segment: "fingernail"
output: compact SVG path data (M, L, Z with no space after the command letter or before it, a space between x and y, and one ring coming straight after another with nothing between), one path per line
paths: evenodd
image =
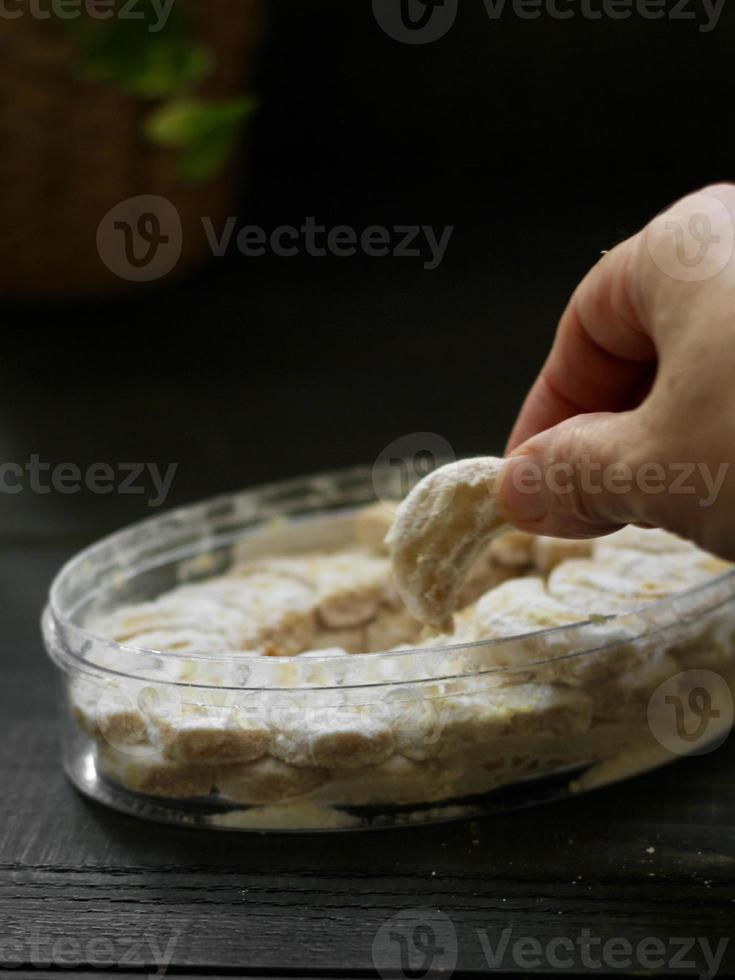
M542 468L537 457L529 455L511 456L506 464L501 480L499 496L499 505L502 512L515 523L531 523L543 520L548 515L548 507L544 490Z

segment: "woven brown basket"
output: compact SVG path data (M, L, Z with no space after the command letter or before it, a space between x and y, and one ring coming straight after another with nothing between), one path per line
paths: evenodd
M97 231L101 220L118 202L140 195L159 195L169 200L179 212L183 231L181 256L172 274L184 273L210 253L200 219L209 215L216 225L230 212L243 178L242 160L216 179L202 186L189 186L177 175L175 151L150 146L142 134L142 120L151 107L108 86L75 77L76 51L59 25L24 16L7 23L0 35L0 62L3 66L3 92L0 98L0 297L8 299L50 298L117 292L132 285L106 268L97 249ZM219 98L248 92L264 22L264 0L182 0L191 4L197 37L209 45L216 58L216 72L201 90L202 96Z

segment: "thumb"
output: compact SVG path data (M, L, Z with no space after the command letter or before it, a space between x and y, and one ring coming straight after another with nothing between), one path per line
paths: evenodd
M501 513L512 524L531 533L570 538L584 538L604 535L626 524L646 522L646 498L636 479L636 468L631 459L634 449L643 443L639 411L618 413L600 413L576 416L534 436L514 450L501 471L497 503Z

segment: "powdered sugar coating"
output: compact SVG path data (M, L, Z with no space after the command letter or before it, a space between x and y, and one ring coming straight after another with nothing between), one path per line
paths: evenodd
M396 584L406 606L417 619L441 630L450 631L461 587L475 560L488 543L505 525L496 505L497 484L503 461L492 457L482 457L449 464L432 472L414 488L399 508L387 539Z
M436 574L467 571L486 586L472 604L458 612L452 633L417 636L419 624L399 600L386 556L355 547L240 563L231 573L174 589L153 602L132 606L95 623L96 628L150 653L150 684L118 677L101 684L80 676L68 686L76 724L97 744L98 765L107 777L136 792L167 797L209 797L247 806L431 802L486 791L514 779L608 756L625 746L646 742L645 706L653 688L686 666L711 664L723 672L732 665L732 623L714 614L678 633L665 650L636 639L617 623L597 620L598 613L635 609L720 573L728 566L683 542L654 534L638 547L638 534L616 535L590 545L591 558L560 561L547 580L528 565L537 548L523 536L488 546L487 530L498 517L473 492L486 489L472 460L464 480L471 488L472 522L453 526L485 535L476 553L458 548ZM358 702L342 686L341 664L348 664L351 652L406 647L407 655L372 658L371 690ZM466 651L446 651L444 679L409 684L425 646L468 644L474 673L464 671ZM281 690L232 691L247 682L248 664L277 652L282 658L274 664ZM325 688L314 693L298 691L299 657L309 662L308 680ZM206 655L229 649L239 660L226 667ZM426 527L436 530L441 514L429 510ZM452 496L445 485L438 496L445 505ZM454 583L455 603L463 590Z

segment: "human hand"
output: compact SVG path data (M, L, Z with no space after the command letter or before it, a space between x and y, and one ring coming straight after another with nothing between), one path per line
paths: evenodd
M502 514L519 528L539 534L576 538L600 536L629 523L658 526L687 537L713 553L735 561L735 476L730 465L735 447L735 185L713 185L683 199L602 258L577 288L561 319L551 353L525 401L505 451L511 456L501 475L499 498Z

